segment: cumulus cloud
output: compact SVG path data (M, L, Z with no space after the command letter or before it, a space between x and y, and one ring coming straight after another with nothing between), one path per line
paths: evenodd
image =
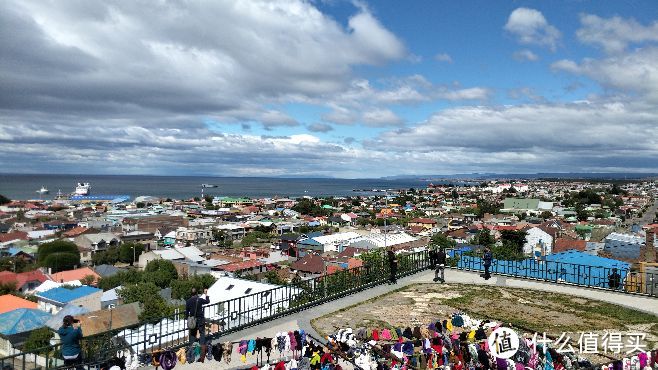
M449 54L445 53L440 53L436 55L434 59L440 62L453 63L453 59L452 58Z
M523 49L525 50L520 50L514 53L513 56L517 61L535 61L539 60L539 57L533 52L527 49Z
M464 107L449 109L435 115L417 127L383 133L376 139L365 144L372 148L383 147L392 152L433 159L436 163L460 163L466 168L486 168L495 163L498 170L523 169L533 172L548 170L582 168L605 170L613 166L627 166L626 170L656 168L650 159L658 157L658 130L655 125L658 113L647 111L630 103L611 103L552 104L534 104L509 107ZM411 151L409 143L414 143Z
M616 16L607 19L591 14L583 14L580 16L581 28L577 30L576 35L581 42L598 46L602 48L608 53L619 53L625 51L628 45L632 43L653 42L658 42L658 21L655 21L649 25L645 26L632 19L626 19Z
M554 51L556 50L561 34L559 30L548 22L542 13L538 10L521 7L512 11L504 28L508 32L514 35L521 44L531 44L545 46Z
M639 49L627 54L611 56L600 60L592 59L585 59L580 63L570 60L560 60L551 65L552 69L586 76L598 82L606 88L639 95L654 103L658 102L658 63L658 47L648 47L643 49Z
M0 46L4 51L0 66L2 109L21 109L27 107L42 111L95 112L108 115L158 112L193 114L220 113L244 108L245 102L259 105L289 94L313 96L340 91L349 79L351 68L356 65L377 65L406 56L404 45L373 16L362 9L349 18L347 28L320 12L310 2L301 1L253 1L238 3L227 1L188 3L113 3L95 2L45 3L38 1L7 1L0 4L0 32L18 36L1 38ZM262 115L267 119L270 113L263 109Z

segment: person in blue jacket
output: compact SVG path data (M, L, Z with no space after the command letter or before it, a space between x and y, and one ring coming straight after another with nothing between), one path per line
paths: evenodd
M62 355L64 359L64 363L67 368L76 367L82 360L80 340L83 336L79 321L70 315L68 315L63 318L63 323L57 332L61 340L62 345L61 349Z
M489 248L488 247L484 249L483 259L484 263L485 274L484 272L484 279L487 280L491 278L490 271L490 269L493 257L491 252Z

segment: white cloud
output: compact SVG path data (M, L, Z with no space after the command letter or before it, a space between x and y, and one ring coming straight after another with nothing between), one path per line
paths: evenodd
M613 56L599 60L591 59L585 59L579 64L570 60L561 60L553 63L551 67L555 70L560 70L575 74L584 75L598 82L606 88L637 94L654 103L658 102L658 62L658 47L647 47L623 55Z
M539 60L539 59L538 55L527 49L523 49L525 50L520 50L514 53L513 56L517 61L535 61Z
M307 128L309 131L316 132L320 132L325 133L330 131L334 129L331 125L324 123L314 123L309 125L308 124Z
M492 92L486 88L476 87L474 88L468 88L456 90L447 90L439 92L437 95L440 98L453 101L464 100L484 100L488 99Z
M453 59L452 58L449 54L445 53L440 53L436 55L434 59L437 61L442 62L453 63Z
M363 113L362 119L365 124L371 126L379 127L392 126L397 126L401 125L405 122L392 111L388 109L375 109Z
M560 31L555 27L548 23L545 17L540 11L533 9L520 7L514 10L510 15L504 29L517 37L518 41L523 44L531 44L545 46L555 51L561 35Z
M595 15L587 14L580 15L581 28L577 30L576 35L581 42L602 47L608 53L619 53L624 51L630 43L654 42L658 42L658 21L654 21L652 24L645 26L632 19L626 19L616 16L606 19Z

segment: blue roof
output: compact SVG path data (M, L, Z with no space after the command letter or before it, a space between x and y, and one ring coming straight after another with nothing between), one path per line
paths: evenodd
M63 303L67 303L71 301L103 290L88 286L80 286L70 289L63 287L54 288L44 292L36 294L37 296L42 297L49 300Z
M76 316L85 314L91 311L86 308L77 306L74 304L67 304L58 312L46 321L45 325L55 330L59 329L62 325L63 320L64 316L69 315L76 317Z
M123 202L129 200L131 196L126 195L102 194L98 194L94 195L75 195L70 197L71 200L78 201L86 200L91 201L95 200L102 201L111 201L117 203Z
M537 261L533 259L528 259L520 261L492 260L491 272L505 274L527 278L555 281L562 281L582 285L608 287L608 278L612 268L617 268L623 282L630 268L630 264L621 261L590 255L577 251L569 251L546 256L544 261ZM457 267L484 271L483 263L481 257L461 256Z
M0 314L0 333L6 335L10 335L28 331L43 327L46 322L52 315L40 310L24 308L18 309Z

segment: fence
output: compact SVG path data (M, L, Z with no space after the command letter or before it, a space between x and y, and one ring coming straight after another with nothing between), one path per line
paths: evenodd
M387 282L389 277L389 268L384 258L378 258L361 267L345 270L329 275L314 278L206 306L205 310L207 338L211 339L295 312ZM101 334L82 338L81 343L83 359L81 366L90 369L95 369L115 356L117 352L127 350L133 353L142 353L164 348L177 348L188 344L188 331L183 312L177 312L154 322L143 322L136 325L113 329ZM7 366L23 370L37 368L54 369L63 367L61 356L61 343L28 352L15 353L0 359L0 366L5 370ZM415 273L428 267L427 251L400 255L397 276L401 277Z
M370 288L388 281L389 269L385 259L381 254L378 258L370 259L363 266L283 286L206 306L205 310L207 338L212 339L329 301ZM126 327L113 329L104 333L83 338L81 344L83 359L82 366L92 370L115 356L117 352L127 350L133 353L146 353L157 349L182 347L188 344L188 331L182 311L153 322L144 322ZM607 268L566 263L526 261L495 261L492 267L492 273L520 278L604 289L609 289L608 278L611 270ZM53 369L62 367L61 343L28 352L15 353L0 359L1 370L7 370L7 366L23 370L37 368ZM640 294L656 297L658 290L653 288L658 281L658 277L648 273L639 280L626 271L619 271L623 274L618 292ZM427 250L398 256L398 277L407 276L428 268L431 262ZM480 271L484 269L481 258L452 251L452 267L463 270Z

